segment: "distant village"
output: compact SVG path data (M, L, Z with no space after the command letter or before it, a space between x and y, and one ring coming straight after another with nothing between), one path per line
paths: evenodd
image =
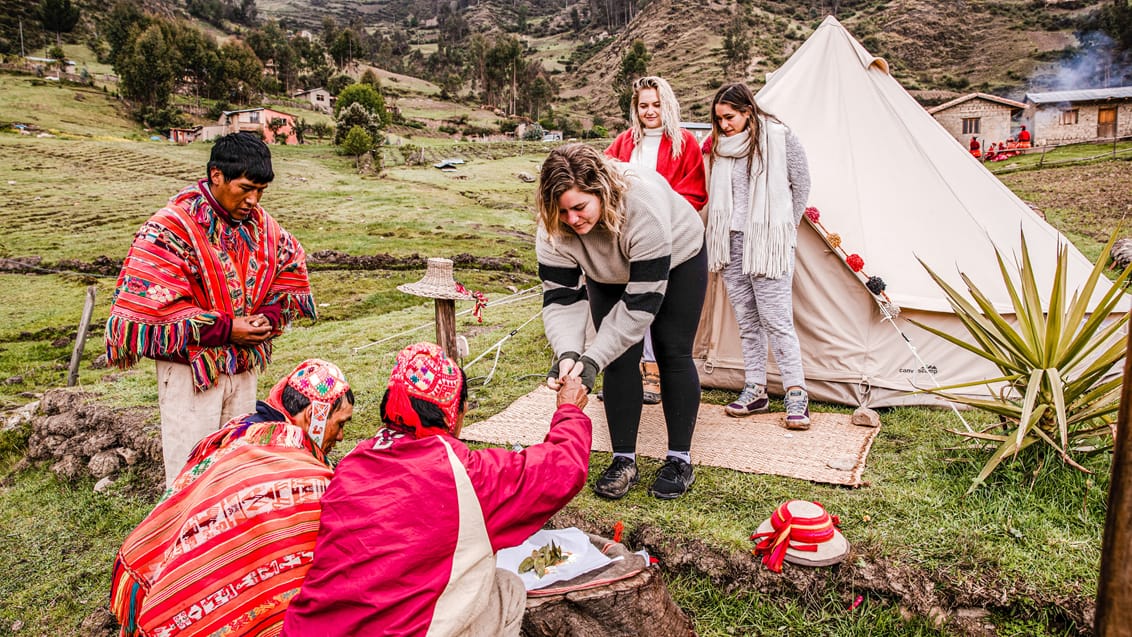
M1101 142L1132 137L1132 86L1026 93L1022 102L982 92L973 92L926 109L948 133L977 157L989 161L1005 159L1020 153L1039 151L1044 148L1083 142ZM222 111L215 124L170 129L168 141L182 144L210 140L235 131L256 131L269 143L297 144L302 142L296 130L296 114L267 105ZM21 67L50 79L64 78L75 81L85 80L73 61L31 56L26 56ZM336 98L323 86L295 91L291 96L293 106L332 115ZM514 130L493 135L482 142L525 138L528 126L520 122ZM680 123L701 141L710 134L710 123L685 121ZM542 131L541 141L551 142L563 140L562 131ZM264 66L265 76L274 73L271 63ZM468 141L481 141L475 136Z

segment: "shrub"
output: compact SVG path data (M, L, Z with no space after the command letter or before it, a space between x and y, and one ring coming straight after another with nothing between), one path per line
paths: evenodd
M921 262L932 278L944 291L956 315L970 333L970 342L913 320L916 325L994 364L1001 371L1001 377L924 391L998 415L1009 429L1005 434L982 431L955 431L961 435L998 444L969 489L975 490L1002 461L1037 443L1045 443L1035 448L1055 452L1064 463L1087 472L1070 454L1100 451L1111 445L1111 424L1118 409L1122 377L1109 375L1125 359L1127 314L1109 323L1105 322L1125 298L1124 290L1132 273L1132 264L1125 268L1092 308L1092 301L1099 282L1110 283L1102 274L1115 240L1115 233L1080 290L1067 289L1068 248L1063 244L1058 252L1054 280L1048 299L1041 299L1023 234L1020 267L1012 273L996 249L1002 279L1013 304L1014 324L1008 321L966 275L962 276L974 304ZM979 385L1005 384L1005 388L993 398L953 395L952 390Z
M542 141L545 131L541 125L537 124L532 124L524 131L522 138L525 141Z
M463 136L486 136L495 134L499 131L487 127L475 125L468 125L463 130Z
M341 153L355 157L355 166L357 166L358 157L370 151L374 145L374 138L361 126L356 125L351 127L345 136L340 148Z

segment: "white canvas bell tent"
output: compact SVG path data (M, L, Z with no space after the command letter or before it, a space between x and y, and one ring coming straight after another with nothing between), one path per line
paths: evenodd
M868 53L835 18L829 16L757 94L758 105L790 126L806 150L813 181L809 204L819 211L822 232L804 218L799 229L794 283L794 312L808 390L816 400L851 405L883 406L942 403L931 395L910 393L920 388L998 377L992 365L909 323L910 318L968 339L967 332L953 313L947 299L917 260L917 256L959 290L966 290L958 272L964 273L1005 312L1012 308L993 251L997 247L1011 265L1020 260L1020 233L1025 233L1041 294L1049 293L1059 245L1069 242L983 167L889 75L887 62ZM712 275L694 351L703 386L739 390L743 384L743 362L736 323L720 277ZM887 284L886 295L903 311L890 322L865 284L866 275L879 277ZM1068 281L1072 290L1080 287L1093 266L1069 243ZM856 254L864 260L860 275L847 267L846 256ZM771 356L769 385L781 392L780 378ZM966 393L987 393L977 386Z

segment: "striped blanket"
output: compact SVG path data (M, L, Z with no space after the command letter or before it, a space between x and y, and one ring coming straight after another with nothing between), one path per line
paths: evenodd
M129 534L119 551L112 571L111 609L122 626L121 637L226 636L273 636L281 634L284 613L309 570L319 525L320 500L332 475L324 454L299 427L281 422L250 422L251 416L236 420L202 440L193 451L188 464L154 510Z
M175 360L186 359L192 368L196 387L202 391L214 385L221 373L234 374L251 369L262 371L271 359L271 339L253 347L222 346L205 348L198 344L201 328L214 324L219 317L249 316L270 305L279 305L285 325L298 315L316 317L302 245L258 205L242 224L227 224L201 181L180 192L138 230L121 269L106 330L107 361L125 369L144 357Z

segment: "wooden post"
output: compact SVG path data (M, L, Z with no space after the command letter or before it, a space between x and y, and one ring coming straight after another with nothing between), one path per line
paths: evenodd
M92 285L87 288L84 308L78 328L76 339L70 362L67 380L67 387L73 387L77 382L79 365L84 351L87 332L95 304L96 286Z
M448 357L454 360L458 357L456 338L455 301L450 299L435 299L436 340L437 343Z
M1094 632L1097 637L1132 636L1132 444L1129 440L1128 428L1132 422L1132 383L1128 380L1132 372L1132 340L1129 340L1125 364L1120 406L1114 444L1106 521L1101 554L1101 564L1096 605Z

